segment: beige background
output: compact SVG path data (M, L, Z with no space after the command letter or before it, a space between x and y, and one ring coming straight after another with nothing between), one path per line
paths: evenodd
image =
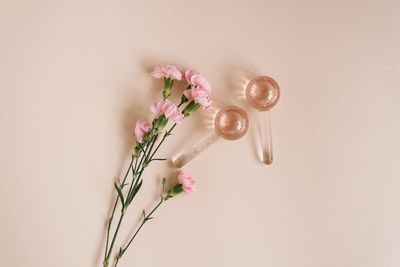
M245 138L232 142L221 140L184 168L197 179L198 194L181 196L170 201L157 212L155 220L148 223L131 249L121 261L120 266L180 266L367 267L400 267L399 123L400 5L397 0L275 1L4 1L0 1L0 163L0 260L3 266L91 266L100 266L104 242L104 226L114 192L112 183L125 169L132 144L134 123L139 118L152 119L148 107L160 94L161 83L148 74L154 66L169 63L194 68L204 74L212 84L215 106L235 104L247 109L251 118L251 130ZM272 112L275 163L270 166L261 165L256 155L258 113L252 111L240 96L243 78L266 73L279 81L282 92L281 100ZM139 221L140 211L155 205L162 176L175 180L178 171L169 164L158 162L146 171L144 187L134 207L130 208L123 229L124 236L132 232ZM209 131L210 115L202 111L178 128L161 151L162 155L171 156ZM176 97L182 88L175 89Z

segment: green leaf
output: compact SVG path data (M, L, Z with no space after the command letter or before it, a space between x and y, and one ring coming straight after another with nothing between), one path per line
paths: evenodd
M127 199L127 204L129 205L132 201L136 195L142 185L143 181L142 179L139 183L139 184L136 185L128 196Z
M132 200L134 198L141 187L143 182L143 181L142 179L133 191L132 194Z
M122 207L124 207L125 203L124 198L122 192L119 187L118 187L116 183L114 183L115 187L117 191L122 204Z
M156 159L151 159L151 161L164 161L168 159L169 158L154 158Z

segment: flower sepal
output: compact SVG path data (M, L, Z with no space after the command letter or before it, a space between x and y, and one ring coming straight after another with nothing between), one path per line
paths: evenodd
M180 102L179 106L189 101L189 99L183 94L181 98L181 102Z
M179 183L177 184L172 188L168 191L167 198L171 198L183 192L184 191L183 188L182 184Z
M154 132L153 134L154 130L151 130L151 131L145 134L144 139L144 143L150 141L152 138L154 134Z
M184 117L187 117L194 112L201 106L193 100L184 108L183 113Z
M139 158L140 154L143 150L143 148L142 144L137 141L136 140L136 145L134 149L134 154L132 156L132 161L135 158Z
M164 77L164 84L163 95L164 99L168 98L170 96L171 92L174 82L174 80L172 78Z
M153 120L153 128L155 133L157 134L161 133L164 128L168 122L168 120L165 116L164 113L157 118Z

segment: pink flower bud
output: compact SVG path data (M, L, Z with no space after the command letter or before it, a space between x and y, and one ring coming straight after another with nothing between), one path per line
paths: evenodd
M144 120L141 119L137 121L135 129L135 134L138 142L141 143L143 142L144 138L145 135L152 130L152 124Z
M194 87L201 88L204 90L206 90L209 95L211 92L211 87L207 80L199 73L194 70L187 70L185 73L185 77L187 82L192 85L192 89Z
M183 185L182 186L183 190L187 193L194 193L196 192L195 185L195 180L187 173L183 171L179 174L178 179L179 183Z
M184 116L183 115L179 109L171 102L169 100L165 99L166 100L160 100L155 102L150 106L150 110L158 116L162 114L168 119L172 119L175 123L180 124Z
M212 101L210 99L208 91L200 87L194 87L194 88L186 90L184 92L185 97L190 100L193 100L200 105L203 109L208 110L211 108Z
M163 66L157 66L151 74L154 78L169 78L177 80L182 80L182 73L181 69L177 66L173 65L165 65Z

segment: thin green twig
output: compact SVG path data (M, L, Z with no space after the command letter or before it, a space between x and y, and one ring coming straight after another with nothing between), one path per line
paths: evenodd
M151 216L157 209L165 200L162 197L159 203L158 203L148 215L143 218L142 222L139 227L134 234L126 246L122 249L120 249L120 252L115 262L114 267L116 267L118 263L120 258L122 257L125 252L129 247L142 228L145 223L151 219L152 219Z
M143 154L138 165L138 159L136 159L134 170L132 166L133 160L128 169L127 175L131 167L133 174L136 174L136 178L134 175L135 182L132 181L130 188L128 192L128 195L136 188L146 166L143 166L151 162L156 152L157 152L161 145L165 140L167 136L171 135L172 130L176 127L176 122L164 135L162 139L155 149L156 150L152 151L158 135L153 135L150 140L145 143L144 146ZM104 262L108 264L114 245L121 224L127 207L122 207L121 214L118 223L117 227L115 230L112 241L107 254L107 250L105 253L105 258ZM148 216L146 216L147 220L150 216L159 206L163 202L162 201L152 210ZM110 219L109 228L113 217L114 216L115 208L119 199L117 197L117 201L113 210L112 216ZM135 235L136 236L139 231L144 224L143 221L140 227ZM107 247L108 249L109 230L108 228ZM114 267L118 262L120 257L117 257ZM134 238L134 236L128 244L130 244L126 248L130 245ZM127 176L126 175L122 184L124 184ZM150 148L149 150L149 145L151 142Z
M106 261L108 248L109 242L109 237L111 225L115 212L116 207L119 199L119 195L117 195L117 198L114 205L111 216L110 217L108 223L107 232L106 243L105 254L104 258ZM121 185L121 190L126 185L124 185L130 170L132 169L132 167L134 159L132 158L127 171ZM137 160L136 161L137 163Z

